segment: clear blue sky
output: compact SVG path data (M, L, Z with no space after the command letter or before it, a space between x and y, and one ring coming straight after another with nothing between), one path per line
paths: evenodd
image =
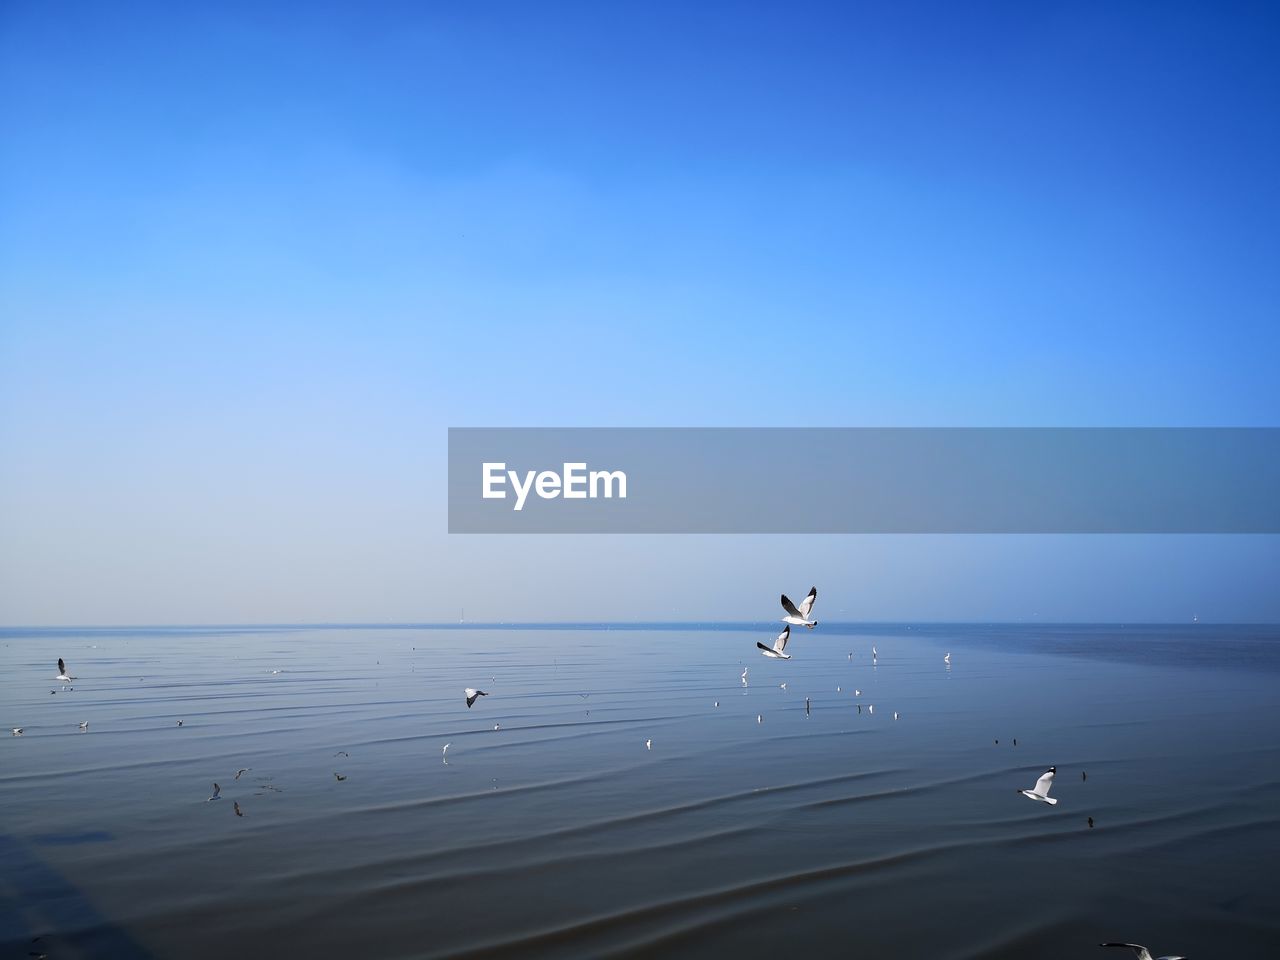
M875 618L1280 619L1278 538L449 538L445 533L445 428L450 425L1280 425L1280 332L1280 13L1265 4L888 5L600 4L58 4L9 1L0 10L0 623L451 619L464 604L470 618L772 618L776 592L818 582L845 616Z

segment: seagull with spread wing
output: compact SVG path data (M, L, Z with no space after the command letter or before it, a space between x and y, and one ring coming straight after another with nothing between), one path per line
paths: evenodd
M781 597L781 604L787 615L782 620L789 625L802 626L812 629L817 625L817 621L809 618L811 611L816 600L816 587L812 587L803 601L798 606L793 604L784 593Z
M1037 781L1031 790L1023 789L1016 791L1029 798L1055 806L1058 800L1047 796L1053 784L1056 771L1056 766L1051 766Z
M762 652L763 656L779 659L789 659L792 657L784 652L789 639L791 626L788 624L774 641L771 647L767 646L763 643L758 641L757 646Z
M1131 949L1139 960L1153 960L1153 958L1147 947L1134 943L1108 942L1099 945L1106 947L1122 947ZM1169 955L1157 958L1154 958L1154 960L1188 960L1188 958L1178 955Z

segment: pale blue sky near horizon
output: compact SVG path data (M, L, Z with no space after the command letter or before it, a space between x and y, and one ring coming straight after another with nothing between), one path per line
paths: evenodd
M168 4L0 4L0 624L355 621L501 620L769 619L779 593L818 584L842 619L1280 620L1280 537L448 537L443 473L449 425L948 426L1280 426L1280 271L1279 13L1262 4L895 6L891 9L808 3L741 5L224 5L197 10Z

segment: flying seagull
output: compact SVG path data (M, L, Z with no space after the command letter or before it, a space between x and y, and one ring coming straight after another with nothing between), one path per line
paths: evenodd
M781 604L787 614L782 621L791 625L802 626L812 629L817 625L817 621L808 618L816 598L816 587L812 587L808 594L798 607L791 602L785 594L781 595Z
M744 669L741 675L741 680L743 685L746 686L748 682L748 674L749 668L744 668Z
M1057 804L1057 800L1048 796L1053 783L1056 772L1056 766L1051 766L1037 781L1035 787L1029 790L1024 789L1016 791L1029 798L1052 805Z
M218 783L214 782L213 785L213 795L205 800L208 802L220 799L220 787Z
M645 740L646 750L651 750L652 742L651 738Z
M234 812L237 817L243 817L243 814L239 806L238 801L233 801Z
M333 773L337 781L339 782L343 781L347 779L347 777L336 772Z
M234 779L238 781L245 772L249 772L252 768L240 768L234 776Z
M447 743L443 746L442 753L442 761L447 765L447 751L452 743Z
M179 719L176 724L179 727L183 726L183 720Z
M20 727L16 727L11 730L12 737L22 736L24 728Z
M951 660L951 656L950 652L947 652L944 657L944 662L950 666Z
M872 653L873 657L873 667L878 659L878 652L875 646L873 644L873 649Z
M59 657L58 664L58 675L54 678L56 680L68 683L76 678L69 675L63 659Z
M1152 956L1147 947L1142 945L1133 943L1107 942L1099 945L1106 947L1123 947L1131 949L1139 960L1153 960ZM1167 955L1167 956L1156 958L1154 960L1186 960L1188 959L1180 955Z
M1087 822L1090 829L1094 828L1094 820L1092 816L1089 816Z
M767 646L763 643L758 641L757 646L762 652L764 656L777 659L791 659L790 655L785 653L785 649L789 639L790 633L790 626L789 623L773 642L772 646Z
M79 723L79 729L82 731L87 731L89 727L89 721L83 721Z
M468 708L472 707L478 697L489 695L485 692L477 689L467 687L463 690L466 698L466 703Z

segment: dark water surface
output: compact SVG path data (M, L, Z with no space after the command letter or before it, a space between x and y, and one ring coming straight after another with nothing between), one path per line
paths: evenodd
M636 629L299 628L0 631L0 957L140 957L703 956L852 955L883 958L1106 957L1097 942L1121 938L1196 957L1280 957L1280 632L1275 627L1163 626L846 626L826 624L793 637L791 662L766 661L753 647L774 629L716 625ZM1054 808L1018 796L1050 763L1058 766ZM78 678L72 691L51 680L60 654ZM468 684L491 692L468 711L461 694ZM216 779L224 799L206 803Z

